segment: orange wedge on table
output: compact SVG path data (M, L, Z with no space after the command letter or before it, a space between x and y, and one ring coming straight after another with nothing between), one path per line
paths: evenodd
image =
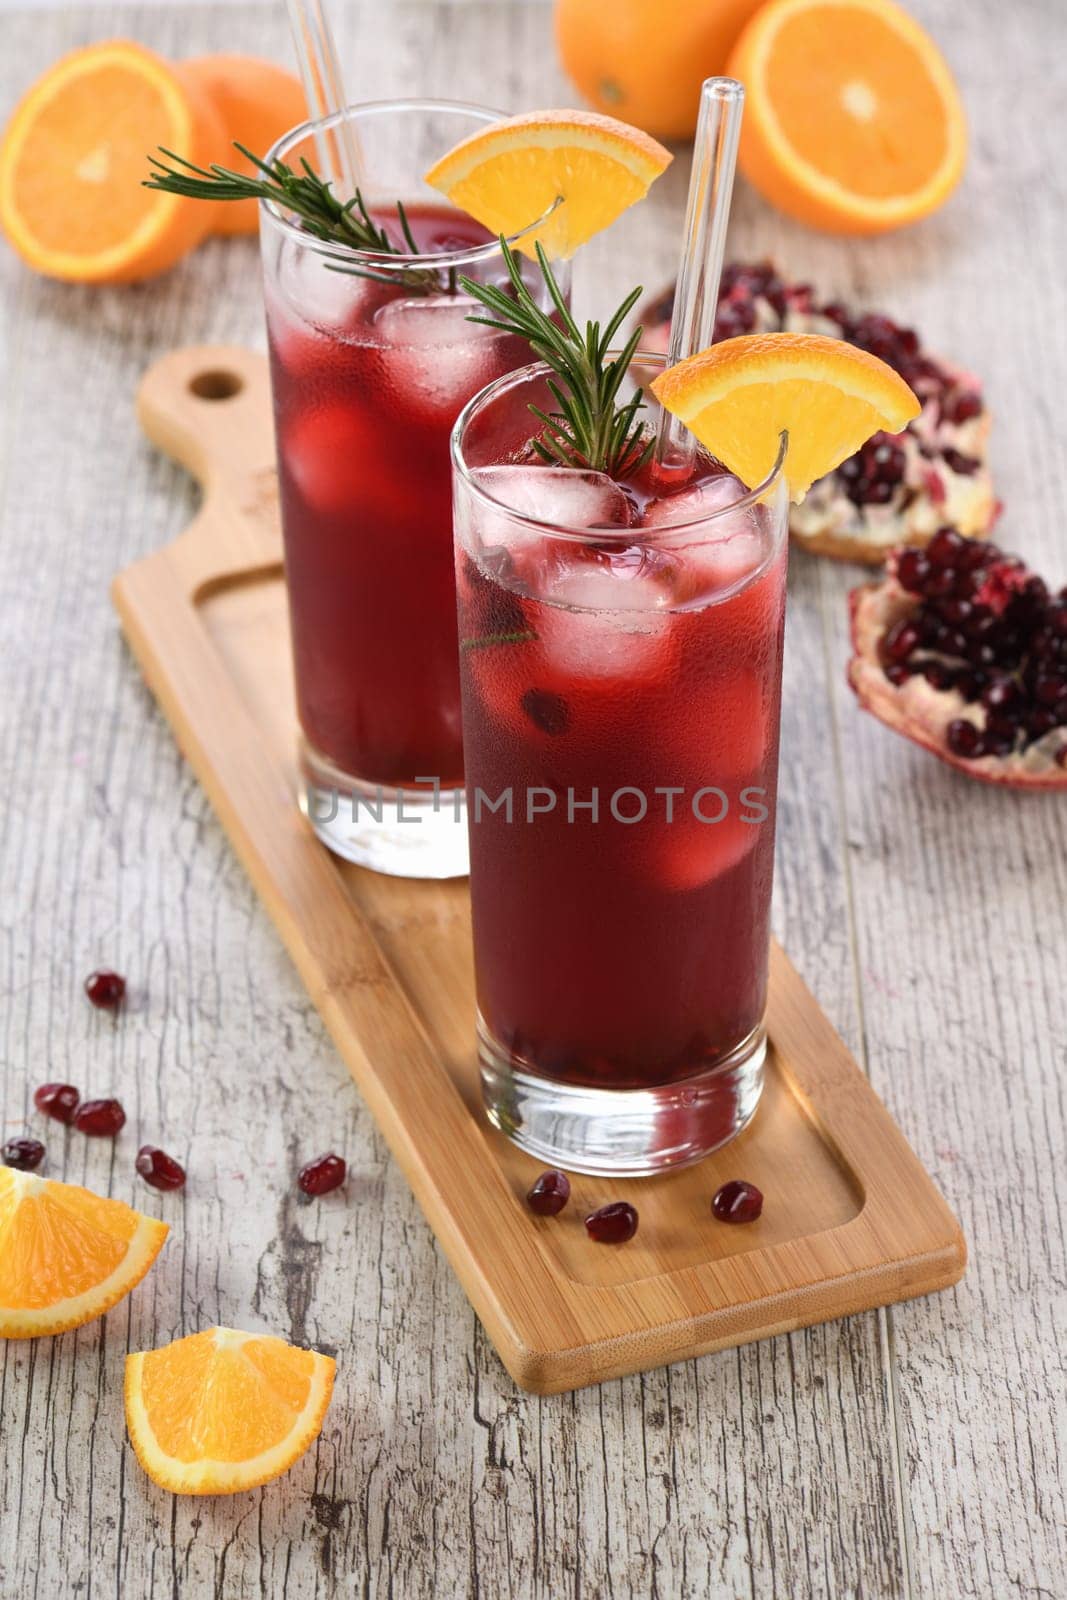
M848 458L877 430L897 433L920 412L920 404L906 382L883 361L839 339L814 335L779 333L731 338L686 359L661 374L650 387L664 408L682 421L701 443L751 489L763 481L774 466L783 430L790 436L784 471L793 500L800 500L812 483Z
M0 1166L0 1338L21 1338L57 1334L103 1315L141 1281L155 1260L169 1232L166 1224L138 1213L123 1202L98 1196L81 1187L49 1180L10 1168Z
M964 168L967 139L963 105L949 69L933 40L914 19L891 0L771 0L747 23L726 69L745 84L747 94L739 157L741 169L754 186L781 210L813 226L844 233L876 233L914 221L935 210L955 188Z
M644 196L672 159L671 153L647 134L613 118L577 110L547 110L527 113L494 123L459 144L426 173L426 182L444 193L453 205L471 215L493 233L513 236L548 212L557 200L561 201L542 226L524 236L517 246L531 256L538 241L552 259L569 258L581 244L614 222L622 212Z
M332 1392L335 1368L333 1359L276 1338L216 1327L176 1341L160 1349L127 1357L125 1395L127 1425L134 1450L147 1473L157 1484L173 1492L200 1495L236 1492L266 1483L289 1469L319 1436Z
M86 282L122 282L148 278L171 266L206 235L215 220L212 205L144 188L145 151L162 146L201 165L225 145L225 130L208 93L192 75L132 41L118 40L81 49L61 59L37 81L17 106L0 145L0 223L14 248L34 268L51 277Z

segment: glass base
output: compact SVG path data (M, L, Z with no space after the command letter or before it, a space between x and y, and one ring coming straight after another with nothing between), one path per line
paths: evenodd
M465 791L445 789L436 794L429 788L402 788L370 784L344 773L302 740L300 751L299 806L317 836L335 855L383 874L416 879L444 879L469 875L469 853Z
M653 1089L615 1090L572 1085L531 1073L524 1063L500 1048L479 1016L478 1035L483 1097L490 1121L519 1146L549 1164L574 1171L607 1176L641 1176L694 1163L737 1136L752 1118L762 1091L767 1042L764 1026L757 1027L730 1055L709 1071Z

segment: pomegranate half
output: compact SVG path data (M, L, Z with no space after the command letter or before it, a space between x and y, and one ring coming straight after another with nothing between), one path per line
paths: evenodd
M1056 594L1019 559L984 541L964 539L955 529L943 527L924 550L906 545L891 552L884 579L858 587L850 596L853 654L847 674L861 705L886 724L970 776L992 783L1028 789L1067 789L1067 587Z

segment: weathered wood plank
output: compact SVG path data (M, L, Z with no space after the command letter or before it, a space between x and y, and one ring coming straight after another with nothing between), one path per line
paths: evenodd
M51 1170L156 1208L177 1224L165 1257L142 1290L103 1323L53 1342L0 1351L0 1594L176 1595L617 1597L1058 1595L1063 1590L1063 1270L1064 838L1062 805L986 794L952 777L857 713L843 684L845 572L798 560L791 583L777 931L961 1214L973 1248L970 1275L953 1294L553 1400L519 1395L498 1365L120 643L105 593L111 572L184 527L193 501L187 483L138 439L129 403L138 372L174 342L261 339L255 246L212 244L156 286L96 293L36 282L0 251L0 515L4 608L0 750L5 802L0 849L0 1125L18 1132L35 1082L47 1074L124 1095L131 1123L117 1149L52 1137ZM794 273L897 311L987 378L998 414L994 451L1010 537L1064 580L1064 436L1056 421L1067 374L1062 284L1064 185L1057 130L1066 90L1063 11L1051 0L1005 9L976 0L962 29L949 0L923 0L969 98L976 148L963 195L938 219L874 245L826 239L773 216L747 190L739 196L731 248L778 255ZM319 1445L285 1482L229 1502L174 1502L148 1485L123 1441L122 1355L217 1320L267 1326L339 1351L338 1395ZM566 101L539 6L393 4L347 6L342 32L354 93L437 92L519 107ZM281 10L260 5L14 11L3 20L0 115L34 74L70 46L123 31L175 55L227 47L286 57ZM578 304L603 304L640 275L651 288L670 275L686 172L680 160L648 202L581 259ZM328 1143L343 1143L353 1171L347 1200L298 1206L287 1187L296 1160ZM183 1198L159 1199L135 1184L130 1168L139 1139L164 1136L194 1175ZM78 990L83 971L105 959L129 972L137 993L119 1026L90 1013Z

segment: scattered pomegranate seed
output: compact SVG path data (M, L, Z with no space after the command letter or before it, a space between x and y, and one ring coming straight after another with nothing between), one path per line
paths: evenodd
M571 1189L570 1182L566 1174L556 1168L544 1172L536 1179L527 1194L527 1202L531 1210L541 1216L554 1216L563 1210L569 1200Z
M83 1102L77 1111L74 1120L74 1126L81 1132L87 1135L97 1137L115 1137L125 1124L126 1116L123 1107L117 1099L109 1098L100 1098Z
M16 1137L6 1141L0 1150L0 1160L9 1167L24 1171L32 1171L39 1167L45 1156L45 1145L38 1140L28 1137Z
M329 1152L302 1166L298 1176L298 1185L302 1192L310 1196L321 1196L337 1188L346 1180L346 1164L343 1158Z
M737 1224L749 1223L757 1220L761 1214L763 1206L763 1193L753 1184L743 1180L730 1180L719 1188L712 1201L712 1213L722 1222Z
M34 1095L34 1102L37 1109L47 1116L68 1125L74 1121L80 1099L79 1091L73 1085L51 1082L38 1087Z
M126 993L126 979L114 971L103 969L91 973L84 981L85 992L92 1004L97 1008L115 1010L121 1003Z
M601 1243L622 1243L628 1241L636 1234L638 1226L638 1212L629 1202L619 1201L606 1205L585 1218L585 1226L591 1239Z
M186 1179L185 1169L175 1160L158 1147L147 1145L140 1147L135 1162L136 1170L149 1185L159 1190L168 1191L180 1189L184 1186Z

